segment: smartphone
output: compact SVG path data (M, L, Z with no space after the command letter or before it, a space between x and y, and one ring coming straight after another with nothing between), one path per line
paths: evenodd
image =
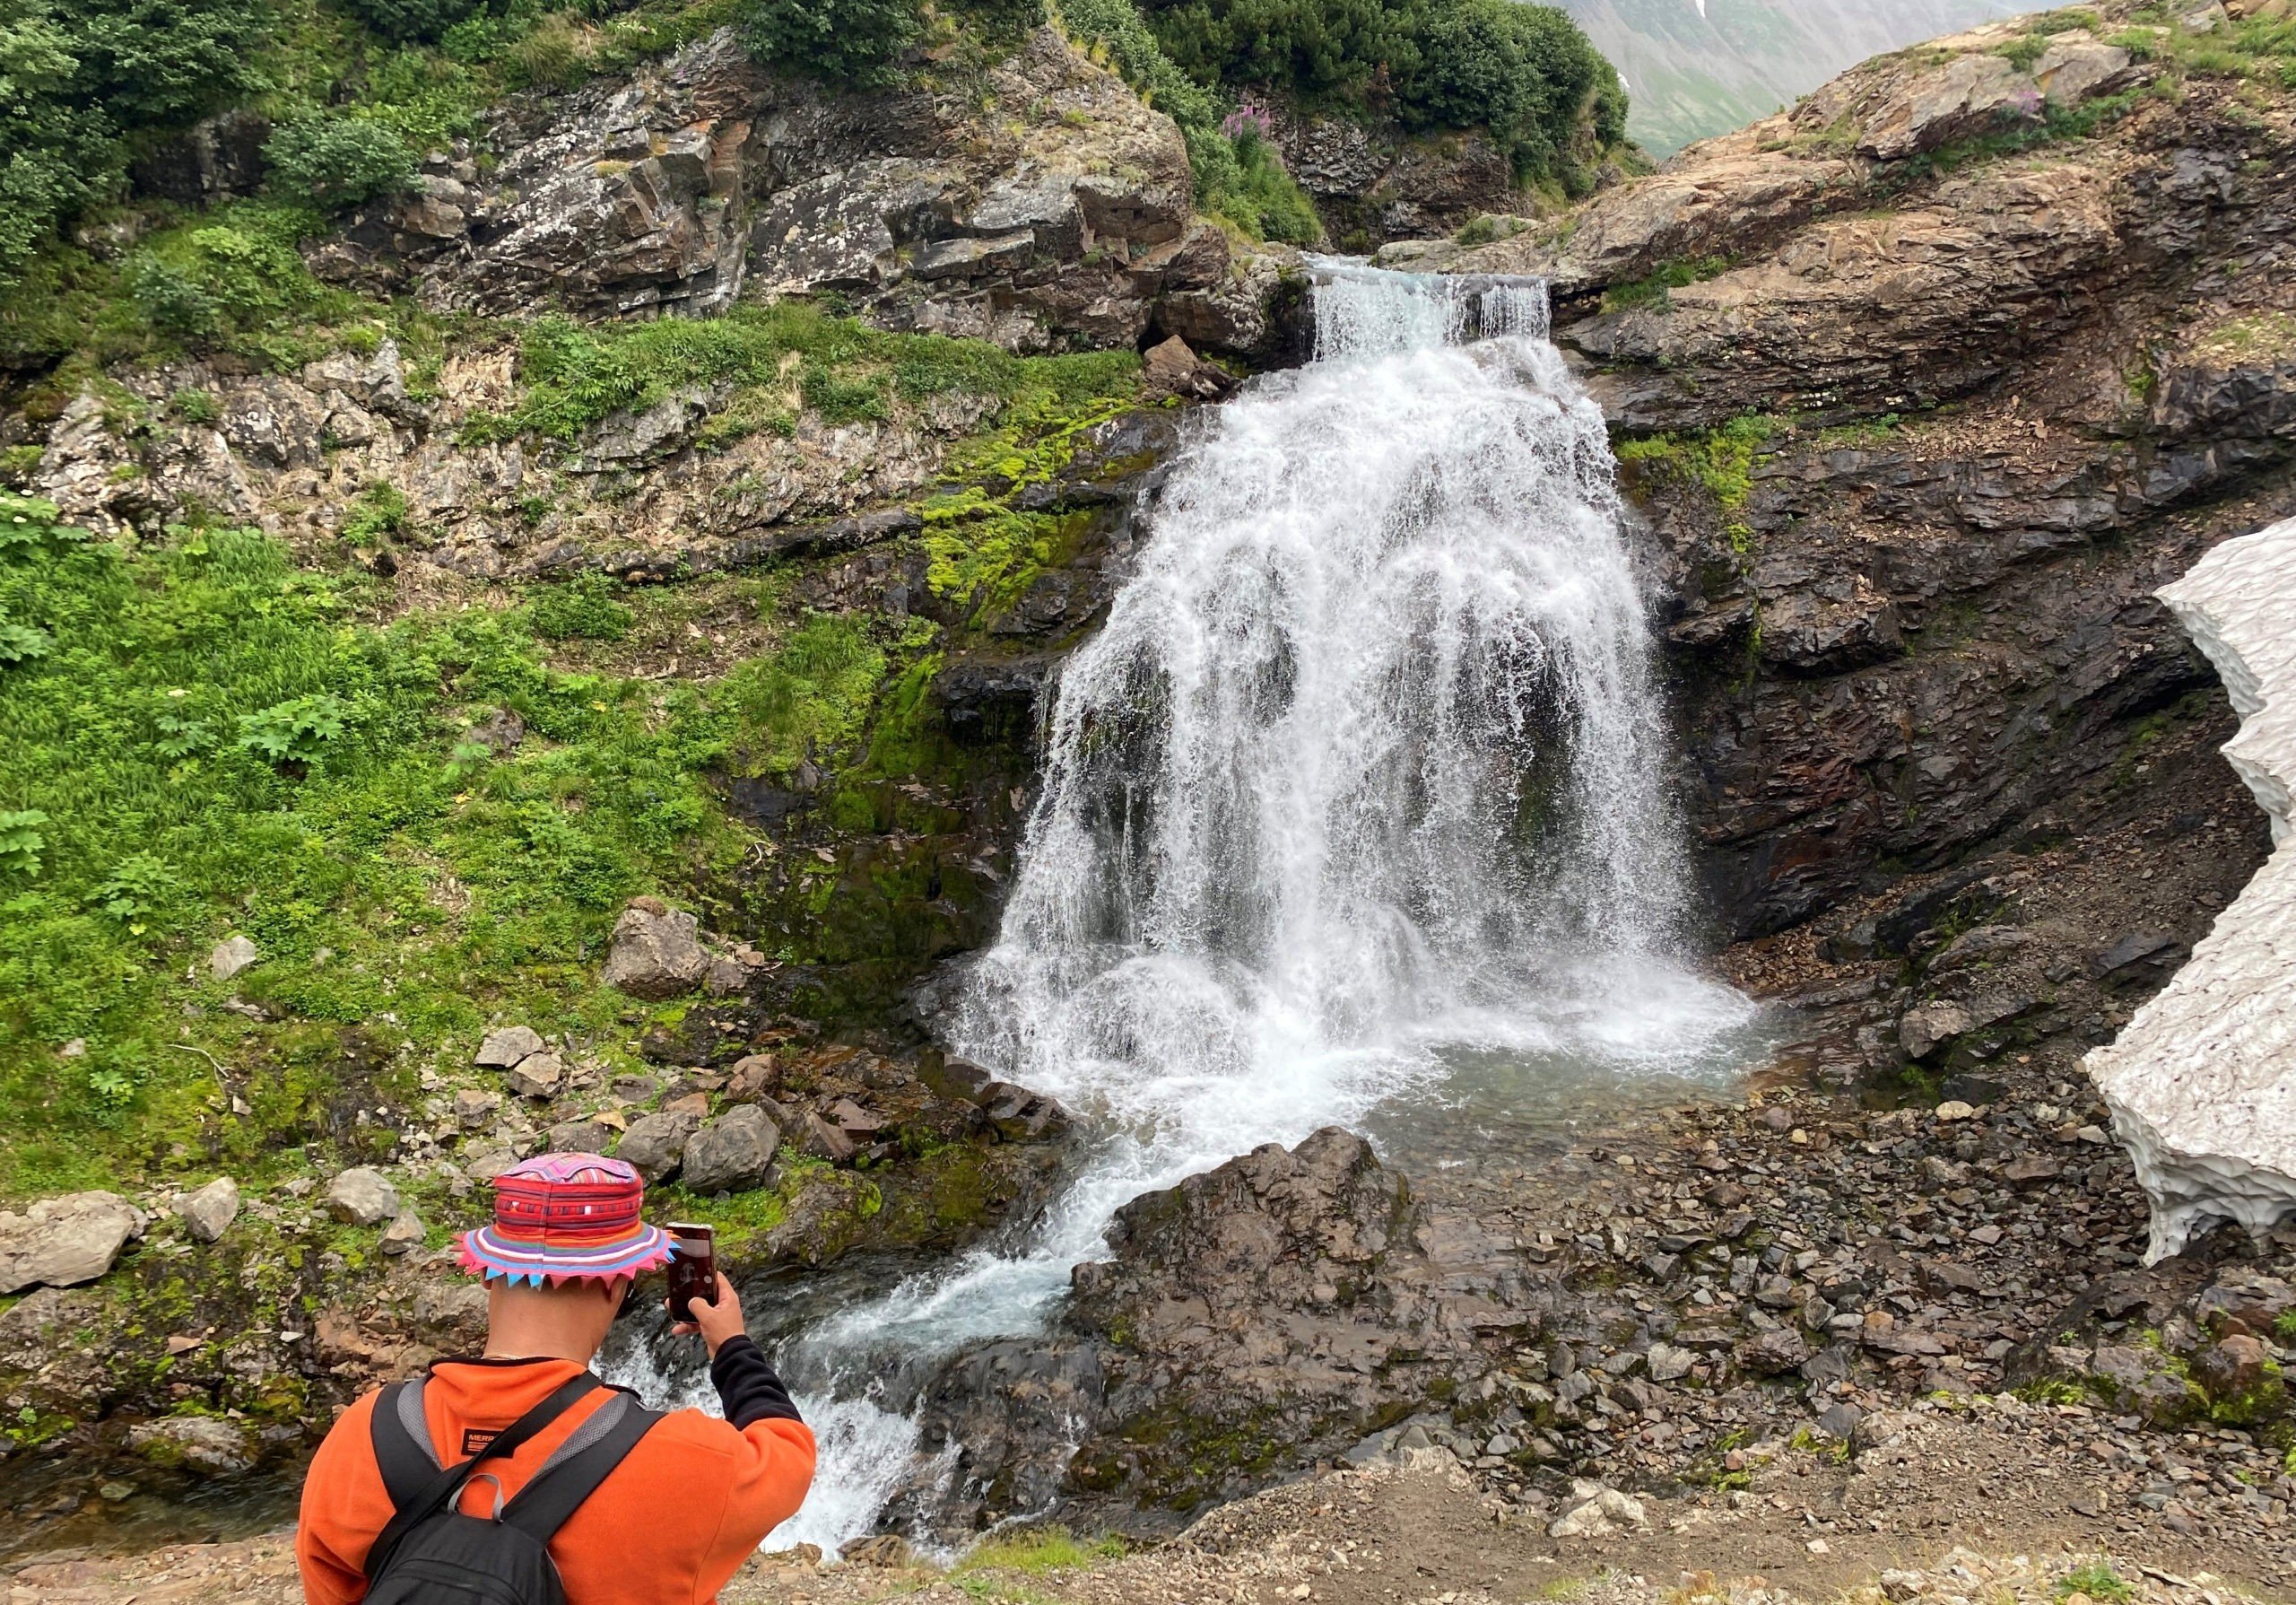
M699 1296L705 1304L715 1303L714 1228L707 1225L673 1222L667 1226L674 1255L668 1268L668 1298L673 1315L680 1322L691 1322L691 1301Z

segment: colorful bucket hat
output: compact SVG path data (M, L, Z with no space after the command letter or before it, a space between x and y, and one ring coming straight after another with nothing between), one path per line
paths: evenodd
M526 1159L497 1175L493 1223L464 1234L460 1243L461 1269L489 1280L500 1278L537 1286L570 1279L633 1277L667 1263L672 1254L666 1234L641 1220L642 1182L632 1167L620 1161L587 1153L552 1153Z

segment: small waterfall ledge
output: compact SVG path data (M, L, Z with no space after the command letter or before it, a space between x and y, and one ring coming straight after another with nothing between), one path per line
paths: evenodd
M2275 851L2163 991L2142 1007L2114 1042L2088 1055L2084 1066L2107 1102L2152 1205L2149 1262L2182 1251L2197 1228L2228 1219L2259 1233L2296 1211L2296 519L2218 546L2181 580L2157 593L2218 670L2243 726L2223 753L2270 816Z

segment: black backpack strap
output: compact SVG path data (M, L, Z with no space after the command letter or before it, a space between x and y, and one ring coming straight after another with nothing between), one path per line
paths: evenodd
M379 1470L396 1509L413 1502L441 1470L440 1460L430 1439L424 1410L425 1376L387 1386L375 1404L370 1435Z
M661 1416L642 1407L631 1396L617 1391L616 1396L596 1409L549 1458L501 1513L500 1519L544 1544L618 1466Z
M578 1400L604 1385L586 1371L564 1383L507 1428L474 1457L440 1469L424 1424L418 1437L407 1423L405 1400L411 1387L419 1409L420 1384L396 1383L378 1397L371 1420L371 1435L378 1466L395 1506L395 1514L370 1547L363 1569L371 1584L408 1531L450 1504L482 1461L511 1454Z

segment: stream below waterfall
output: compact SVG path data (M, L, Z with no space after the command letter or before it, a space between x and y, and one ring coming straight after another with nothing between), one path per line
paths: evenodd
M815 1493L768 1545L838 1545L876 1530L893 1503L952 1476L952 1453L921 1453L918 1399L940 1366L974 1343L1040 1330L1120 1204L1266 1142L1291 1144L1331 1123L1365 1130L1403 1166L1454 1164L1625 1103L1717 1091L1752 1060L1764 1034L1752 1005L1688 962L1691 868L1667 789L1668 736L1604 422L1548 341L1542 285L1388 274L1332 259L1316 263L1317 355L1307 368L1263 377L1200 423L1155 508L1152 533L1100 631L1065 665L1045 731L1044 777L997 944L969 963L935 1025L953 1050L1069 1105L1087 1134L1064 1187L1043 1213L952 1262L856 1265L760 1285L753 1323L821 1438ZM626 1332L609 1374L661 1401L707 1399L700 1371Z

